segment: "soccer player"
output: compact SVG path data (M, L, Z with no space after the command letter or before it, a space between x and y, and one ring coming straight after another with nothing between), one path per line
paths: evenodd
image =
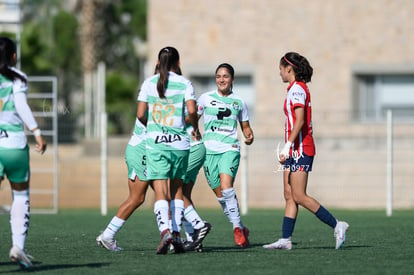
M28 104L26 95L28 90L27 79L26 75L22 72L13 67L16 63L16 45L12 40L6 37L0 37L0 184L6 175L10 183L12 191L12 203L10 213L10 219L12 238L12 247L9 254L11 260L19 263L22 268L28 268L32 267L31 256L25 253L25 242L29 227L30 213L30 199L29 190L30 174L29 149L26 136L24 130L24 124L32 132L35 138L36 142L35 150L43 155L46 149L46 143L43 137L36 121Z
M202 242L211 229L211 224L202 220L194 207L193 202L191 198L191 194L196 181L199 171L205 160L206 149L202 140L199 132L196 133L196 136L192 137L193 128L191 125L187 125L187 132L191 138L190 139L190 151L187 171L183 186L184 212L184 217L183 226L186 233L186 239L184 242L184 249L187 251L202 251Z
M184 208L182 184L187 170L190 145L190 138L186 131L186 121L193 126L193 137L198 131L198 126L196 110L196 103L193 86L189 80L181 76L179 53L174 47L163 47L158 54L158 69L159 73L146 79L142 84L138 99L138 118L147 128L146 148L152 152L147 155L147 179L153 181L155 196L154 211L161 236L161 241L155 253L165 255L168 251L168 246L172 243L174 247L175 253L181 253L185 251L181 241L180 232ZM169 229L169 209L171 209L172 229L172 235ZM187 109L188 115L184 120L185 109Z
M243 248L249 246L249 232L248 228L244 226L241 220L237 197L233 186L235 177L238 170L240 159L240 144L237 134L237 124L239 123L247 145L253 144L254 136L249 121L249 117L247 107L244 101L233 92L234 74L234 69L229 63L222 63L217 68L215 74L217 89L206 93L200 96L198 103L198 116L203 115L204 125L204 130L203 139L206 149L206 159L204 165L204 172L208 182L223 210L233 227L235 244Z
M316 215L316 217L334 229L334 235L336 239L336 249L340 249L343 246L349 225L345 222L339 221L326 209L317 201L306 193L308 175L311 170L315 153L315 147L312 130L311 101L309 90L306 83L310 82L313 73L313 69L306 58L295 52L287 52L280 60L279 66L281 79L285 83L289 83L286 98L284 104L284 111L286 116L285 125L285 145L277 157L284 168L283 177L285 205L285 214L283 219L282 232L282 238L273 243L262 246L268 249L277 249L288 250L292 249L292 243L291 238L293 233L298 212L299 205L304 207Z
M145 127L137 118L136 120L134 129L126 148L125 155L126 162L128 169L128 181L129 193L128 197L120 206L115 216L111 220L105 229L96 239L98 245L111 251L122 251L123 249L116 244L115 236L123 226L132 213L144 202L149 183L146 177L146 146L145 141L146 137L145 132Z

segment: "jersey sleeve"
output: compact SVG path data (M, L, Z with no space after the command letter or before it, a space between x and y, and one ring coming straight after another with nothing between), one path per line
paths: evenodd
M306 93L304 89L300 86L298 85L294 85L290 91L291 95L290 100L291 98L291 104L293 107L294 108L299 107L303 107L305 106L306 98Z
M13 93L23 93L27 94L28 88L27 83L23 82L21 79L18 78L13 81Z
M149 83L148 81L144 81L143 84L142 84L138 94L138 101L147 102L148 102L148 93L150 86L149 88Z
M205 96L203 95L201 95L198 100L197 103L197 115L201 116L204 112L205 105L204 100L205 102Z
M245 121L249 121L249 114L247 105L243 100L242 102L242 110L239 114L239 121L243 122Z
M196 101L196 99L193 85L192 84L189 80L186 84L187 89L186 87L185 97L185 101L192 100Z

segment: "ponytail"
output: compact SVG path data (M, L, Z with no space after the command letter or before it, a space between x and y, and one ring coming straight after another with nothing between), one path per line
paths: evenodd
M157 90L160 98L165 98L165 91L167 87L168 83L168 77L169 71L173 71L178 74L181 74L181 71L179 67L179 53L175 48L171 47L165 47L159 52L158 57L158 63L157 67L159 75L159 78L157 84Z

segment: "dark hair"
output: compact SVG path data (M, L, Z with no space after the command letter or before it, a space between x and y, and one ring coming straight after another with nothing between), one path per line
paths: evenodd
M14 62L13 57L15 53L16 55L16 44L10 38L4 37L0 37L0 74L13 81L17 78L21 79L24 83L27 80L22 76L14 71L9 67L12 67Z
M158 57L159 65L155 68L157 68L160 75L157 84L157 90L160 98L165 98L165 92L168 82L168 72L173 71L181 76L181 70L179 66L179 54L177 50L173 47L165 47L159 51Z
M313 74L313 69L307 59L299 54L295 52L288 52L281 58L280 63L281 65L285 67L289 65L290 65L295 73L295 80L305 82L305 83L310 82Z
M218 70L221 68L226 68L229 72L232 78L234 79L234 69L230 64L226 63L223 63L219 65L218 66L216 69L215 73L217 74Z

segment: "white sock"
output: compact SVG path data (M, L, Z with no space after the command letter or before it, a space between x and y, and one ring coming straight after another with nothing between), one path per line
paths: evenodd
M168 201L166 200L159 200L154 203L154 214L156 215L156 219L157 223L160 233L162 233L164 230L169 229L169 208Z
M173 200L171 200L170 205L171 211L172 231L175 232L180 232L182 221L184 210L184 202L183 200L175 199Z
M184 209L184 217L187 221L191 223L192 227L195 229L199 229L203 227L205 225L203 221L200 217L197 212L192 205L191 205Z
M223 197L225 201L227 210L228 210L228 217L234 228L238 227L243 228L241 221L238 203L237 197L234 188L230 188L222 191Z
M224 197L217 197L217 201L218 201L225 215L229 220L231 222L229 215L229 212L228 212L226 204L225 199Z
M23 250L24 250L25 246L25 242L29 227L30 215L30 209L29 190L19 191L12 190L13 200L10 212L10 220L12 236L12 242L13 246L16 246Z
M106 239L114 239L117 232L121 229L125 222L125 220L121 219L116 216L115 215L107 226L103 233L103 237Z
M184 219L183 224L184 229L186 236L187 241L188 241L192 242L193 240L192 235L193 237L194 231L194 229L192 225L188 221Z

